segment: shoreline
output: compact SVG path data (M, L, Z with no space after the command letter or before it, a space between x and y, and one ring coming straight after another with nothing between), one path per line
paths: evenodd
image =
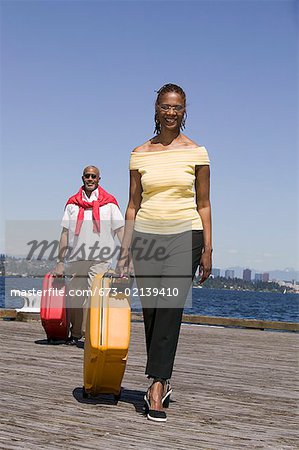
M203 286L197 285L192 285L192 289L202 289L211 291L212 290L222 291L237 292L248 292L259 293L263 293L284 294L282 295L291 294L299 294L299 290L293 290L289 288L286 292L282 292L278 290L274 290L264 289L260 290L250 289L235 288L219 287L209 287L202 285ZM37 276L27 276L17 275L0 275L0 280L1 278L6 279L30 279L43 280L44 276L45 275Z
M242 328L254 330L273 330L299 333L299 322L281 321L276 321L230 317L210 316L204 316L196 314L183 314L182 323L186 324L197 325L215 326L229 328ZM24 312L14 309L0 308L0 319L8 321L27 322L40 322L40 312ZM131 316L131 322L142 322L143 320L142 312L132 311Z

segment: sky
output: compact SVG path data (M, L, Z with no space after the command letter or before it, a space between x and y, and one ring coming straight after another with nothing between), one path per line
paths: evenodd
M213 216L214 267L243 266L262 271L291 267L299 271L298 218L298 83L298 2L285 0L236 1L58 1L1 1L1 198L0 251L5 251L5 230L11 221L60 221L66 200L80 188L83 167L92 164L100 167L103 187L116 196L124 213L128 199L128 165L131 150L153 136L155 91L168 82L180 84L186 92L188 113L185 134L208 150L211 161L211 196Z

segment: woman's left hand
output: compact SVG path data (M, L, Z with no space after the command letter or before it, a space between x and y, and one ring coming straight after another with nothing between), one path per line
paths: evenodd
M199 265L201 276L199 283L201 284L210 276L212 268L212 251L204 251L201 257Z

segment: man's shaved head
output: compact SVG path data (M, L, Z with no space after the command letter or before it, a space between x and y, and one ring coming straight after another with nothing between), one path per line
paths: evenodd
M83 175L91 168L97 171L98 175L100 174L100 171L96 166L90 165L86 167L85 167L83 171Z

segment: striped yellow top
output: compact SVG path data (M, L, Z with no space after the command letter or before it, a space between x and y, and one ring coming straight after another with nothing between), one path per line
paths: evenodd
M142 194L142 199L141 206L136 216L134 230L147 233L164 234L173 234L191 230L202 230L203 228L201 219L197 211L196 207L194 186L195 182L195 165L209 165L210 163L207 151L204 147L187 147L167 150L147 152L132 152L130 160L130 170L137 170L141 174Z

